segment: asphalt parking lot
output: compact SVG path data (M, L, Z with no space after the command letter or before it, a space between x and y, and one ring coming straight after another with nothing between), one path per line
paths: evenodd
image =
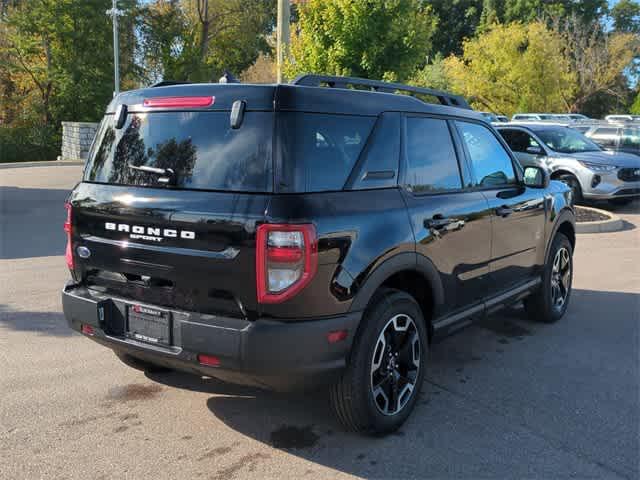
M59 292L68 275L64 260L63 201L80 176L81 166L51 166L0 170L0 453L0 479L44 478L97 479L184 478L223 479L244 478L441 478L640 478L640 202L616 210L628 227L617 233L578 235L573 296L566 317L554 326L530 323L517 308L490 318L433 346L422 400L408 423L396 434L381 439L342 433L322 394L283 396L176 373L147 375L123 366L110 351L68 330L61 312Z

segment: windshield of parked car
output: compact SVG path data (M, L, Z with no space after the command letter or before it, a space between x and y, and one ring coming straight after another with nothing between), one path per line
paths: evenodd
M583 152L598 151L602 150L599 146L579 132L569 128L551 128L547 129L535 130L538 137L551 149L557 152L570 154Z

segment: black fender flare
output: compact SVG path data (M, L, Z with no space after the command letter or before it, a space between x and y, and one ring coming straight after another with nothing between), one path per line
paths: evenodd
M431 288L431 293L434 305L434 319L444 303L444 291L441 279L435 266L428 258L414 252L406 252L400 253L386 260L372 272L368 276L359 287L350 308L350 311L361 311L365 309L376 291L388 278L397 273L404 271L415 271L420 274L428 281Z
M557 218L556 218L551 232L548 238L547 243L545 249L545 266L548 258L553 240L557 234L558 230L562 224L567 223L571 224L575 234L575 215L573 211L568 207L564 207L558 214Z

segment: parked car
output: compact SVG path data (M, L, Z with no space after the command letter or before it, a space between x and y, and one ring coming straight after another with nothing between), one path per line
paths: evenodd
M467 325L471 320L522 299L532 320L553 322L563 317L570 299L576 223L567 185L550 181L545 169L533 166L522 169L498 133L460 97L443 92L370 80L308 75L288 85L196 84L171 85L120 93L109 105L88 159L83 178L68 198L66 260L73 278L62 290L63 311L71 328L114 351L125 363L142 369L164 367L277 390L328 386L334 411L347 429L370 433L395 431L411 414L422 389L431 341ZM415 97L382 91L436 96L443 105L430 105Z
M554 120L562 122L579 122L590 121L589 117L581 114L570 113L568 114L551 114Z
M609 124L591 125L584 133L588 137L607 150L617 151L631 153L640 156L640 123L632 124Z
M494 122L498 122L499 120L496 114L495 114L491 112L479 112L486 120L487 121L491 123Z
M609 122L627 122L640 121L640 115L621 115L617 114L615 115L609 115L605 116L605 120Z
M498 126L498 130L523 166L544 166L550 170L551 178L561 180L572 188L574 203L580 203L583 199L594 200L607 200L619 204L627 203L640 195L640 157L626 153L605 151L591 140L572 128L556 125L537 124Z
M488 122L493 123L507 122L509 121L507 117L503 115L498 115L491 112L479 112Z
M526 114L520 113L513 115L511 119L512 122L521 121L519 122L526 121L550 121L554 120L553 114L529 113Z

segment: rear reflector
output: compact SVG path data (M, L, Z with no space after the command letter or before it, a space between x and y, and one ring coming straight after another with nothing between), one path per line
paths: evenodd
M144 99L143 104L144 107L159 108L200 107L205 107L213 105L215 101L215 96L195 96L193 97L159 97Z
M199 354L197 357L198 362L203 365L208 366L216 367L220 366L220 360L218 357L209 355Z
M346 330L340 330L331 332L327 335L327 339L329 343L336 343L340 341L342 341L346 339L348 335L348 331Z
M81 327L81 332L86 335L92 336L95 332L93 327L89 325L83 324Z

